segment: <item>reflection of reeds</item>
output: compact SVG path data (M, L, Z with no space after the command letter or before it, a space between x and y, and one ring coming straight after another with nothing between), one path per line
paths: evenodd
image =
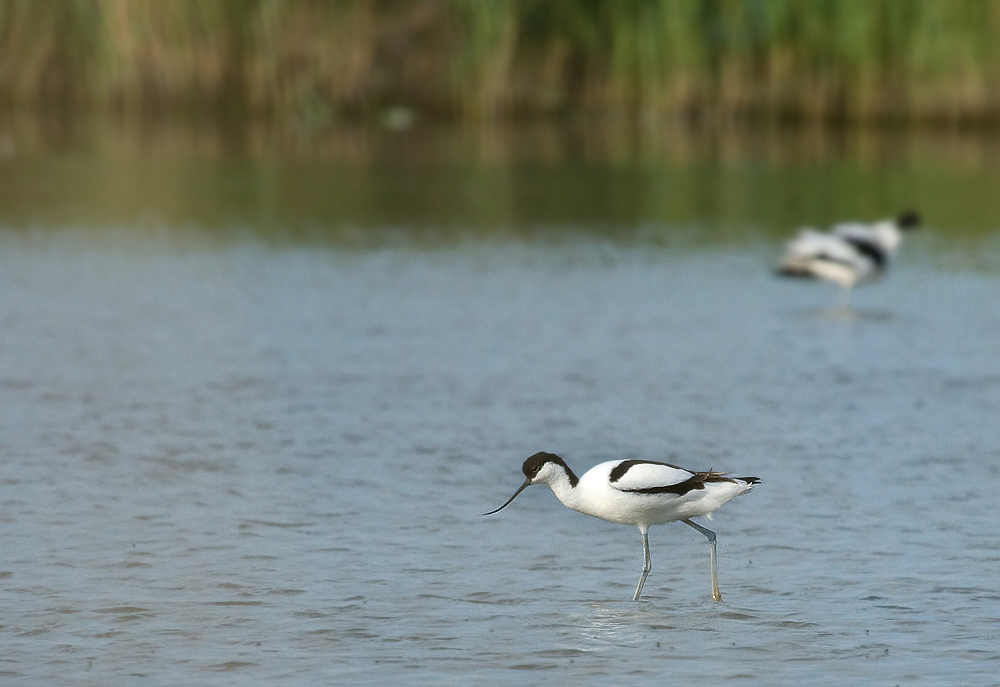
M842 219L875 219L915 204L928 219L928 231L918 241L965 242L996 237L1000 219L999 134L961 128L691 127L675 120L640 130L630 121L618 118L476 126L422 126L401 137L364 122L309 130L266 119L197 118L195 122L139 117L49 117L26 111L3 116L11 159L0 165L0 231L75 227L182 237L186 231L250 232L278 240L295 238L365 244L405 237L531 237L587 234L653 243L680 241L737 242L763 237L777 246L802 223L823 226Z
M1000 1L991 0L416 0L407 3L371 0L0 0L0 101L8 105L95 105L128 110L230 108L318 123L401 105L424 112L477 119L516 114L550 114L580 111L650 115L669 114L715 119L750 118L768 120L988 120L1000 116Z

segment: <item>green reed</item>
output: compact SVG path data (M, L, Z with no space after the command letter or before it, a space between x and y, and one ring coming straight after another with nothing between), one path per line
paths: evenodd
M636 116L678 115L704 120L905 121L992 121L1000 111L1000 0L4 0L0 0L0 104L7 106L99 107L135 111L223 108L322 123L338 117L367 116L391 107L406 107L430 115L477 119L523 115L559 115L578 112Z

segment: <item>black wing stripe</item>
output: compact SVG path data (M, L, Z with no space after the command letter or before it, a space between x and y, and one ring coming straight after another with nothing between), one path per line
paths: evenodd
M704 489L705 476L704 473L698 473L683 482L671 485L636 489L622 490L629 493L646 494L658 494L671 493L681 496L693 490Z
M847 236L849 237L842 237L844 241L853 247L858 253L867 257L872 260L875 265L880 268L885 266L888 260L888 256L886 250L881 246L872 241L867 240L863 238Z
M627 489L621 490L628 493L647 494L659 494L670 493L682 496L690 491L704 489L706 483L743 481L752 484L760 483L757 477L748 477L735 479L724 474L710 470L696 473L683 482L672 485L652 487L639 489Z

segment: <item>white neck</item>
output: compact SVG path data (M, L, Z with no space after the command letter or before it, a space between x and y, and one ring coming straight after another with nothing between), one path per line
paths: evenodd
M885 221L876 225L874 230L878 241L890 254L895 253L899 246L902 240L902 233L894 221Z
M562 503L571 509L578 510L578 499L579 493L573 485L578 481L575 476L568 468L548 462L539 473L536 480L547 484Z

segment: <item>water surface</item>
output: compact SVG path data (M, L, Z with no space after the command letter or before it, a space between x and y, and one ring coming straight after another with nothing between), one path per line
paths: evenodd
M1000 633L996 538L1000 384L995 275L942 272L917 255L890 280L859 295L852 317L829 311L830 292L771 278L762 253L575 246L480 245L453 249L393 249L346 254L245 246L170 253L7 240L2 255L3 378L4 674L9 681L105 684L151 678L159 683L336 682L340 684L467 684L471 680L589 684L710 680L963 684L995 684ZM519 484L521 460L536 450L555 450L580 471L606 458L639 457L760 475L763 484L717 513L723 603L710 602L705 540L677 524L652 530L653 568L641 602L628 601L642 562L639 532L567 511L543 488L529 490L501 515L481 519Z
M497 164L484 182L446 154L437 172L470 183L454 214L406 193L398 173L436 168L418 155L376 174L365 155L317 161L330 181L359 174L375 192L353 204L325 201L322 186L303 193L315 224L293 212L294 189L316 181L314 173L289 174L304 152L278 162L278 184L257 152L244 158L189 148L179 161L153 146L140 155L70 145L0 162L6 191L0 236L0 512L1 674L6 684L572 684L1000 684L999 520L1000 370L999 252L987 201L976 221L941 210L962 203L982 161L947 156L928 168L883 157L886 173L858 158L786 161L757 155L659 158L554 159L546 167ZM643 561L639 532L568 511L544 488L529 489L502 513L482 519L521 483L520 463L539 449L556 452L579 472L605 459L642 458L761 476L761 486L716 513L723 603L710 601L705 538L678 524L651 531L653 567L640 602L629 601ZM852 203L896 208L921 196L933 176L943 179L926 231L910 240L888 280L857 292L852 312L836 311L833 289L777 279L769 271L794 215L854 216ZM174 164L202 170L172 194L151 181ZM105 164L104 193L58 193ZM832 192L823 182L838 177L865 189L860 201ZM497 168L518 193L494 195ZM808 195L787 194L781 179L798 179ZM229 179L234 195L202 193ZM258 198L242 216L236 198ZM587 207L609 213L586 220Z

